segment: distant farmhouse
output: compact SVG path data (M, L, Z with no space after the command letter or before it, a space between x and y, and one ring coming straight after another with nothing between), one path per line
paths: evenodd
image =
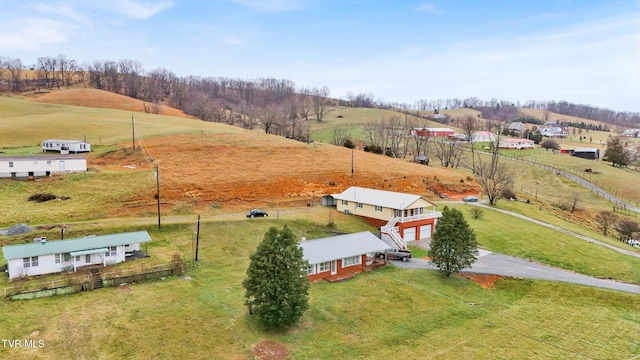
M541 134L546 137L553 138L567 138L568 136L568 132L567 128L565 128L557 126L550 126L548 127L544 127L539 130L540 134Z
M91 152L91 145L85 141L77 140L63 140L49 139L42 142L42 151L45 152L50 151L54 151L58 152L62 154L86 152Z
M441 217L442 213L435 211L435 205L422 197L417 195L358 187L350 187L341 193L329 195L334 200L338 211L362 217L374 226L380 227L382 240L390 246L395 248L406 249L408 242L431 237L434 231L437 219Z
M534 149L534 140L518 138L510 138L508 139L501 139L499 143L499 148L504 149L515 149L519 150L524 149Z
M622 132L621 136L626 137L640 137L640 129L627 129Z
M304 240L299 244L303 251L303 259L308 261L307 275L311 281L322 279L329 279L332 277L339 279L350 277L365 270L367 263L367 254L384 251L391 247L376 236L369 232L356 233L340 235L312 240Z
M414 128L410 130L410 135L414 136L423 137L450 137L454 135L455 131L449 128Z
M98 265L107 266L123 262L135 252L140 250L140 243L150 242L151 239L147 231L132 232L99 236L92 236L74 239L53 241L47 241L43 238L36 238L33 243L3 246L2 251L7 262L7 270L10 280L22 277L65 272L66 271L75 271L81 267Z
M598 148L577 148L572 152L572 156L574 156L585 159L596 160L600 158L600 152Z
M6 156L0 157L0 178L30 178L48 176L58 174L87 171L87 163L84 155L48 156L42 155L40 156Z
M506 128L511 131L522 132L526 129L525 125L521 122L511 122L506 124Z
M477 131L472 134L471 138L471 142L475 143L478 142L495 142L496 140L496 134L490 131Z

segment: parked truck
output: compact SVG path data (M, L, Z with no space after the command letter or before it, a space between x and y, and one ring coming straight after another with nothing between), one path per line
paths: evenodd
M410 251L408 250L404 250L395 248L391 248L383 252L380 252L376 253L376 257L383 259L396 260L401 260L405 262L411 259L412 255Z

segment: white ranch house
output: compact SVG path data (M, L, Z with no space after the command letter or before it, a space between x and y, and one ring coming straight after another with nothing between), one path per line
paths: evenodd
M87 142L79 140L68 140L48 139L43 141L42 142L42 152L52 151L56 151L62 154L74 153L83 152L91 152L91 145Z
M92 236L74 239L51 241L42 240L38 238L34 239L34 243L2 246L2 250L8 266L9 279L12 280L21 277L75 271L81 267L96 265L108 266L123 262L135 251L140 251L140 243L150 242L151 238L146 231L124 233L98 236Z
M331 195L336 201L335 203L338 211L359 216L374 226L379 226L382 234L382 239L391 247L406 249L408 241L430 238L435 229L436 220L441 217L443 213L435 211L435 205L422 197L418 195L358 187L350 187L341 193Z
M311 281L327 278L334 276L345 276L364 271L366 268L367 254L384 251L391 247L370 232L360 232L310 240L304 240L299 244L303 251L303 259L308 261L307 275Z
M77 172L83 172L87 171L87 164L85 155L61 155L53 156L42 155L38 156L6 156L0 157L0 178L24 178L48 176L58 174Z

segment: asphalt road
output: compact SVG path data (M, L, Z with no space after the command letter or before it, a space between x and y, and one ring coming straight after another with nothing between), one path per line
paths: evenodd
M586 286L640 294L640 285L635 285L618 282L613 280L596 278L544 265L534 262L502 254L489 252L484 250L480 250L480 255L476 263L470 268L463 270L466 272L482 274L493 274L507 277L535 279L539 280L556 281ZM397 261L391 261L396 266L402 268L416 268L434 270L438 270L429 260L413 259L407 262Z

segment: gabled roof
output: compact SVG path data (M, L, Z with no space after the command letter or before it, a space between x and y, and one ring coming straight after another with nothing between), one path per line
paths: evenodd
M505 142L516 143L523 143L521 142L530 143L534 143L534 140L519 138L510 138L508 139L503 139L501 140Z
M36 256L65 253L104 248L112 246L150 242L151 239L147 231L140 231L136 232L132 232L98 236L92 236L81 238L65 240L49 241L38 243L34 243L2 246L2 250L4 254L4 258L8 260L12 259Z
M311 265L364 254L387 250L391 247L370 232L355 233L304 241L299 244L303 251L303 259L307 260Z
M45 160L58 160L81 159L86 159L86 155L76 154L71 154L67 155L39 155L5 156L0 156L0 161L24 161Z
M421 199L433 207L435 205L418 195L366 188L358 187L353 186L347 189L341 193L332 195L335 199L356 202L371 205L381 206L387 208L403 210L411 207L412 204Z
M43 142L55 142L71 144L87 143L88 145L88 142L80 140L71 140L53 139L45 139L47 140L43 140Z

